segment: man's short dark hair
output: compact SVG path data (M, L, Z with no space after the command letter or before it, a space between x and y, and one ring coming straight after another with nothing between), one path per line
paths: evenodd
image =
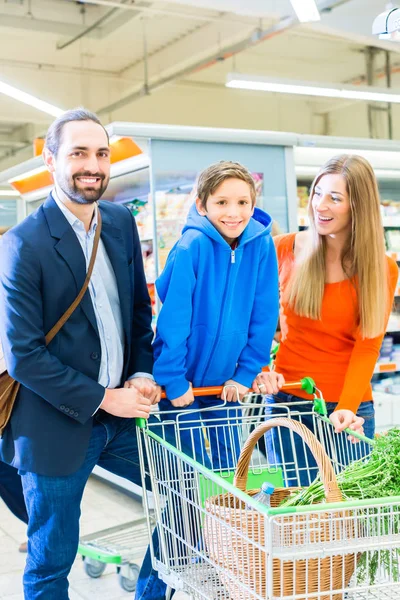
M51 124L46 135L45 146L52 154L56 156L62 141L62 134L64 126L69 122L80 121L92 121L103 128L107 136L107 140L109 141L109 137L107 132L96 114L84 108L80 107L66 111Z

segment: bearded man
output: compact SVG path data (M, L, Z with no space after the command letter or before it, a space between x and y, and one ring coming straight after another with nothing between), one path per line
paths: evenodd
M0 442L0 459L19 470L28 516L28 551L24 579L25 600L68 600L68 575L76 555L79 538L80 503L87 480L96 464L141 485L134 417L149 417L151 405L159 400L159 390L152 377L152 347L151 308L144 273L140 243L134 218L126 207L108 202L98 202L108 185L110 174L110 149L108 135L97 116L83 108L64 112L49 128L44 149L44 161L54 180L54 188L45 202L32 214L3 236L0 251L0 333L8 373L21 384L14 408ZM85 281L98 227L102 229L91 278L82 300L51 342L46 345L46 335L75 300Z

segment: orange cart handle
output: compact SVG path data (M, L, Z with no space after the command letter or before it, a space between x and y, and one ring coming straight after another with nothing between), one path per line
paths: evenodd
M220 395L224 389L223 386L210 386L212 387L192 388L192 391L194 395L195 396L201 396ZM166 398L166 394L165 391L162 391L161 398L164 399Z
M295 382L291 382L287 383L282 386L281 390L304 389L307 393L312 394L315 386L314 381L308 377L304 377L301 381ZM212 386L210 387L194 388L192 389L194 396L200 396L221 395L225 386ZM166 397L165 391L162 391L161 398L165 399Z

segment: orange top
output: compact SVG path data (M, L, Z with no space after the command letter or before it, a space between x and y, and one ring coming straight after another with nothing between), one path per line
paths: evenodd
M312 377L327 402L338 402L338 408L351 410L356 412L361 402L372 399L371 379L384 335L371 339L362 339L358 331L359 320L357 294L352 281L347 279L340 282L326 284L322 304L321 321L299 316L282 301L282 295L286 287L294 265L294 255L293 248L296 234L284 234L274 238L278 258L281 301L280 318L281 332L282 336L275 364L276 371L283 374L286 381L297 381L306 375ZM398 277L397 263L387 256L389 271L389 279L390 299L392 304ZM306 398L311 398L307 393L296 391L296 395Z

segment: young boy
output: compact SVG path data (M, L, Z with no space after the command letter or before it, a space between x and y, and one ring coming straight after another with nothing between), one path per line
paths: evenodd
M275 249L270 233L272 220L269 215L255 207L256 193L254 181L249 171L237 162L221 161L205 169L199 176L196 202L191 208L181 238L171 250L164 269L156 284L162 306L158 320L154 351L154 376L157 382L165 388L168 399L160 402L160 411L211 408L201 414L202 423L207 424L213 467L222 469L235 466L238 450L237 427L229 428L234 411L216 408L222 405L221 399L216 397L194 397L192 387L235 385L226 389L226 400L238 407L236 389L242 399L262 367L268 363L271 344L276 329L278 314L278 276ZM200 433L195 437L191 426L199 417L197 413L180 416L180 442L183 450L208 466L203 437Z

